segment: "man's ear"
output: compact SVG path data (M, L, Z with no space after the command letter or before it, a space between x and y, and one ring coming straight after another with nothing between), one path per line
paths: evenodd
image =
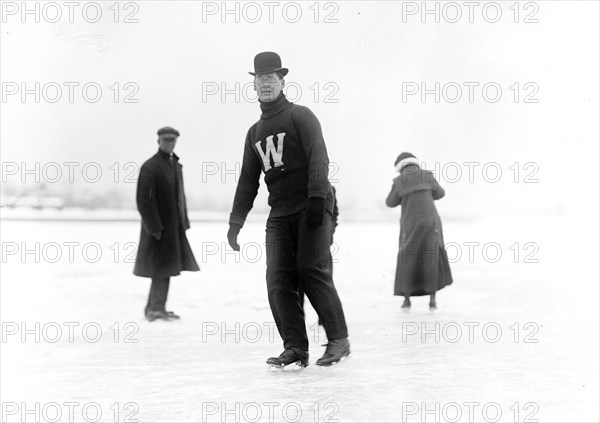
M281 78L281 81L282 89L285 85L285 79L283 78Z

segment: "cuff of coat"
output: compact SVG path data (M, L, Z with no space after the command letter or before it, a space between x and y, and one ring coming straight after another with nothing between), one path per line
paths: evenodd
M151 227L145 224L144 223L144 227L147 233L151 235L157 232L161 232L165 229L164 228L162 225L158 226L153 226Z
M239 215L232 213L230 215L229 222L230 226L232 224L237 225L243 228L246 218Z
M314 192L309 192L308 196L309 200L311 198L319 198L326 199L328 195L328 192L316 191L312 191Z

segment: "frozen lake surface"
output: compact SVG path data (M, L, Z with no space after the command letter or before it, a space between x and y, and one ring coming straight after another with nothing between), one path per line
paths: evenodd
M241 231L242 256L225 249L227 224L193 222L188 236L202 270L172 279L168 308L182 315L181 321L149 323L142 318L150 280L134 277L132 255L139 233L138 222L2 222L1 326L1 388L3 421L97 421L107 422L294 421L310 422L339 421L390 422L409 421L598 422L598 242L585 248L585 234L597 236L597 218L575 222L554 216L515 220L511 233L506 232L507 224L496 225L493 219L470 223L445 222L445 235L455 283L438 294L438 311L429 312L426 297L414 298L411 313L401 312L401 298L392 296L399 222L375 223L342 222L336 235L334 277L349 325L352 358L337 366L322 369L314 364L323 352L324 332L316 330L314 310L307 306L311 366L301 371L273 372L265 364L265 358L283 351L265 296L264 223L250 223Z

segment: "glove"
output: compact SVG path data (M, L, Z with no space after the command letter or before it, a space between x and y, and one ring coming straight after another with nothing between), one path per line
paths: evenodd
M241 229L241 226L237 224L231 224L230 223L229 228L227 235L228 242L231 248L235 251L240 251L240 247L237 241L237 237Z
M316 197L312 197L308 199L306 210L306 225L308 229L313 229L317 228L321 226L323 222L325 211L325 198Z
M152 236L157 240L160 240L162 237L162 231L158 231L153 233L152 232Z

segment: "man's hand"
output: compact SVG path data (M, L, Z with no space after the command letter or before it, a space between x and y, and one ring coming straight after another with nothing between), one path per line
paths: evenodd
M230 224L229 229L227 235L228 242L231 248L235 251L240 251L240 247L237 241L237 237L241 229L241 226L236 224Z
M311 197L308 201L306 209L306 225L308 229L313 229L317 228L321 226L323 222L325 211L325 198Z
M157 240L160 240L162 237L162 231L158 231L153 233L152 232L152 236Z

